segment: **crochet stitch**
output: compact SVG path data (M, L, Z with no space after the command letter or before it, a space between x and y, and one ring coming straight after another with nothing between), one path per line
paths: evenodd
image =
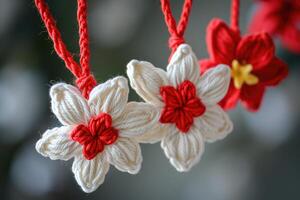
M300 20L300 0L258 0L257 7L259 8L254 12L252 20L249 26L250 32L259 32L263 31L267 32L271 35L277 37L281 40L283 46L289 50L295 53L300 53L300 26L299 28Z
M98 188L103 182L110 164L114 165L120 171L136 174L140 169L142 161L142 157L140 147L135 138L137 136L150 129L158 119L158 115L154 107L148 104L144 103L133 102L127 103L129 90L126 79L122 77L116 77L94 88L91 92L88 101L83 97L78 89L71 85L63 83L56 84L51 87L50 93L52 110L63 126L47 130L36 144L36 149L40 154L53 160L67 160L74 158L72 170L78 183L85 192L92 192Z
M177 170L181 172L190 170L199 160L204 150L204 141L211 142L222 139L232 131L232 123L227 114L216 104L223 98L227 91L230 80L230 71L227 66L221 65L209 70L199 78L199 71L197 59L190 46L186 44L181 44L172 56L166 71L155 67L149 62L133 60L127 65L127 73L130 80L131 87L147 102L154 105L160 116L152 130L145 134L137 137L138 141L150 143L156 142L161 140L161 146L172 164Z
M80 65L75 61L72 55L68 50L65 44L57 27L54 19L50 11L48 6L45 2L45 0L35 0L35 4L46 27L49 35L53 42L54 49L58 56L65 62L65 66L71 71L76 78L76 83L79 88L82 92L84 97L87 98L90 92L97 84L95 79L90 71L89 63L90 59L89 40L87 22L87 4L86 0L77 0L77 8L78 6L77 15L77 19L79 27L79 35L80 57Z
M109 169L110 164L114 165L120 171L136 174L140 169L142 161L142 157L140 147L135 137L147 132L154 124L158 120L159 116L154 107L148 103L127 102L129 90L127 80L123 77L117 77L97 86L96 81L90 71L89 62L90 57L89 42L87 26L87 5L86 0L77 0L78 8L77 17L79 28L80 64L76 63L71 54L67 49L62 39L58 29L46 3L42 0L35 0L36 6L46 26L50 37L53 41L55 51L64 62L66 66L73 74L76 78L76 84L78 88L68 84L60 83L53 85L50 90L51 104L52 111L61 123L61 127L50 129L45 132L42 137L36 144L36 149L40 154L53 160L67 160L74 158L72 169L76 180L84 192L93 192L102 184Z
M240 98L243 105L250 111L257 111L260 107L266 88L270 86L276 86L287 76L288 72L287 66L285 63L275 56L275 47L271 38L267 33L259 33L241 36L236 19L232 19L234 25L231 27L227 26L221 19L213 19L209 24L207 28L207 36L206 41L210 58L200 60L201 74L219 64L225 64L231 67L231 81L228 92L219 104L226 110L234 108ZM238 9L238 0L233 0L233 12L236 13L235 9ZM232 16L238 17L236 14Z
M153 143L161 140L161 146L170 162L177 170L181 172L188 171L199 161L204 150L204 141L212 142L223 138L232 131L232 124L226 113L216 104L223 98L227 91L230 79L230 72L228 67L224 65L219 65L214 69L210 70L200 78L197 59L190 46L184 43L183 37L187 24L192 5L192 0L185 0L181 17L177 26L171 11L169 0L161 0L161 6L170 35L170 39L169 46L172 51L166 71L155 67L148 62L133 60L127 65L127 72L132 88L147 102L154 105L160 116L152 130L142 136L138 136L137 140L141 142Z

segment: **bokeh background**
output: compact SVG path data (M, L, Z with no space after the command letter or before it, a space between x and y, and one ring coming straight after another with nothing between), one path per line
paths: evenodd
M46 128L57 126L58 122L50 111L49 104L48 89L54 83L61 81L72 83L72 77L54 51L47 34L32 0L0 0L0 200L17 200L42 199L47 200L72 199L126 199L133 200L137 199L150 200L156 199L189 200L201 199L206 200L267 200L300 199L299 189L300 185L300 135L299 131L300 95L299 88L300 82L299 73L300 57L287 52L278 45L277 54L290 65L290 76L277 88L268 90L260 111L256 113L249 113L240 107L230 113L235 126L234 132L224 140L206 146L206 151L200 163L187 173L178 173L169 163L158 144L152 145L142 145L144 159L143 166L139 174L134 176L120 172L111 167L104 184L92 194L83 193L75 181L70 168L72 162L53 161L38 154L33 146ZM117 75L124 75L127 62L133 58L150 61L157 66L165 68L170 51L167 46L168 34L160 9L159 0L89 0L89 20L91 40L91 67L99 83ZM195 0L186 36L187 42L192 45L195 52L199 58L207 57L205 38L206 25L214 17L220 17L228 22L230 11L230 0ZM76 1L57 1L48 1L68 48L78 56L78 39L76 19ZM241 29L245 30L255 6L251 0L242 0L241 5ZM183 0L171 0L175 16L179 16ZM136 94L131 90L130 100L139 100Z

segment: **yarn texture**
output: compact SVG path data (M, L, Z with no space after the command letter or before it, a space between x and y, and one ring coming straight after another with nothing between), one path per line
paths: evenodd
M200 159L204 149L204 142L213 142L217 140L222 139L232 131L232 123L226 113L216 104L223 98L227 91L230 81L230 69L225 65L219 65L209 70L200 77L198 63L197 59L190 46L186 44L181 44L174 53L167 67L167 71L155 67L149 62L133 60L127 65L127 72L132 88L148 103L152 104L160 115L152 129L145 134L135 138L140 142L152 143L161 141L161 146L170 162L177 170L182 172L190 170Z
M266 33L259 33L241 36L238 29L229 27L221 19L213 19L207 27L207 36L206 41L210 58L206 59L200 60L200 65L201 73L203 73L219 64L225 64L229 66L231 70L231 82L227 93L220 103L221 106L226 110L234 108L240 99L242 103L249 111L257 111L260 107L266 88L272 86L277 86L288 74L288 69L285 63L275 56L275 46L270 36Z
M253 15L252 21L249 26L249 30L254 33L263 31L267 32L271 35L279 38L283 46L292 52L300 54L300 30L299 26L300 22L300 0L257 0L257 8Z
M84 98L79 90L75 87L71 85L63 83L59 83L52 86L50 90L51 106L53 112L63 126L51 129L46 131L36 145L36 149L40 154L53 160L67 160L74 158L72 170L78 183L85 192L93 192L104 182L105 176L109 169L110 164L114 165L120 171L136 174L140 169L142 161L141 150L136 138L152 128L159 118L159 114L152 104L133 102L127 103L129 90L127 80L123 77L117 77L97 86L90 92L89 99Z

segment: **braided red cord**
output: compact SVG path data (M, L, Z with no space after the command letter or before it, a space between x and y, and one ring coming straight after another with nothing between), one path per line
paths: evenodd
M76 62L71 54L66 47L65 43L63 41L59 30L56 25L56 23L50 11L48 6L45 2L45 0L35 0L35 4L45 25L48 32L49 36L53 42L54 48L58 56L64 61L66 66L72 73L76 78L76 83L79 89L81 90L84 97L88 98L90 91L96 86L96 81L90 72L89 63L90 56L88 31L87 24L87 4L86 0L78 0L78 6L77 17L79 28L79 35L80 57L80 65Z
M238 0L232 0L231 16L231 26L234 30L239 31L239 15L240 1Z
M77 17L79 28L79 36L80 56L80 63L82 70L85 74L90 74L90 70L89 66L90 58L89 38L88 32L87 17L87 4L86 0L78 0L77 2L78 4Z
M184 39L184 33L186 29L192 6L192 0L185 0L182 10L181 16L178 24L177 26L176 21L173 16L172 13L170 6L170 1L168 0L161 0L161 8L164 15L165 21L168 28L168 30L170 34L169 43L169 47L172 51L170 58L173 55L179 45L185 42Z

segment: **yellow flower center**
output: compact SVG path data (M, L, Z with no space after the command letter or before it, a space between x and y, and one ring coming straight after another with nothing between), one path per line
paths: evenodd
M258 83L259 81L258 77L252 74L251 73L251 72L253 68L251 64L240 64L238 60L234 59L232 62L231 77L232 75L234 85L237 89L241 89L242 85L245 83L248 85L254 85Z

